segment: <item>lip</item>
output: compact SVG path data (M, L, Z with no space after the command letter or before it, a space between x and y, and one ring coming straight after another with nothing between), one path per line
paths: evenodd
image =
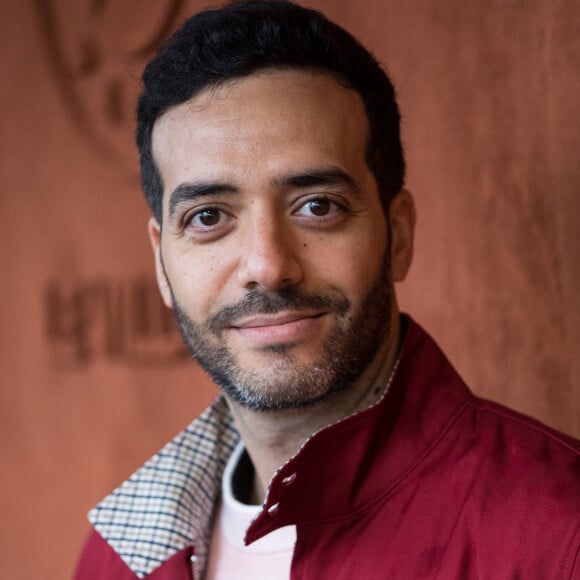
M246 319L241 322L233 324L232 327L241 329L265 327L283 325L305 319L316 318L324 314L319 312L316 313L292 312L273 315L263 315Z
M307 337L319 324L325 312L290 312L273 315L262 315L248 318L231 326L233 330L237 331L242 337L250 342L260 345L271 344L279 344L287 342L297 342Z

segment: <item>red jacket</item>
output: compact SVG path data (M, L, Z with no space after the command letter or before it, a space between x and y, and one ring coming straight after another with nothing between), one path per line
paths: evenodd
M472 395L431 338L410 319L403 348L387 394L377 405L319 431L273 478L262 512L246 533L249 543L281 525L296 524L297 542L292 563L291 580L415 579L464 580L580 580L580 444L524 416ZM237 437L222 399L95 509L90 516L95 528L85 547L76 576L76 580L192 580L191 556L196 553L195 575L200 577L204 570L210 527L211 510L217 497L222 468Z

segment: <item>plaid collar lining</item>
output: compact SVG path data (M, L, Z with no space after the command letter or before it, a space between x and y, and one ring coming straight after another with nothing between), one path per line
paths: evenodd
M198 570L204 570L211 531L210 520L219 493L223 469L239 438L224 398L220 396L206 411L89 513L89 519L96 530L112 547L138 578L144 578L176 553L187 546L194 545Z

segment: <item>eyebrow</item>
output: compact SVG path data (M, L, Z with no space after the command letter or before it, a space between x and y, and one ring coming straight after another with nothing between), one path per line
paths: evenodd
M346 187L356 193L360 193L360 188L354 178L338 167L332 166L327 168L314 169L292 174L282 176L273 179L272 184L277 187L287 187L304 188L320 186L341 186Z
M215 182L183 183L177 186L170 194L168 208L169 218L173 219L179 206L184 203L190 202L201 197L227 193L239 193L238 188L228 183Z

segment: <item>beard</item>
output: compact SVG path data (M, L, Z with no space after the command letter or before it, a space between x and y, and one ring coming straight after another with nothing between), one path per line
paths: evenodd
M251 290L238 303L221 308L201 324L194 322L176 300L171 288L174 315L182 338L193 357L230 399L249 409L265 411L302 408L320 403L345 390L357 380L371 363L391 330L390 319L394 298L394 293L390 273L389 250L383 257L379 274L363 299L357 311L353 312L352 304L345 295L339 292L323 295L304 292L295 287L282 288L274 294ZM305 309L322 309L334 315L336 320L317 360L309 364L300 363L292 353L293 343L272 344L259 349L271 359L259 369L245 369L223 340L223 330L244 317Z

